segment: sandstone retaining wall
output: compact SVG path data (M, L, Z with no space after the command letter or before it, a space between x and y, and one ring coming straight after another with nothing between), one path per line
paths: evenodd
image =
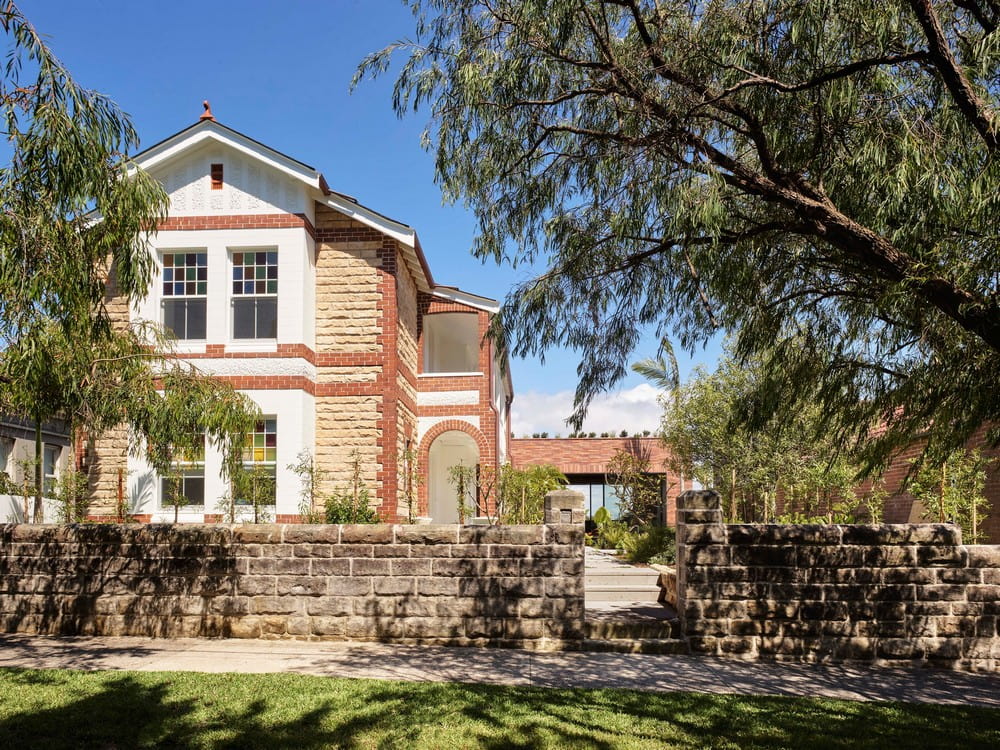
M693 651L747 658L811 661L864 661L895 664L924 663L955 668L995 671L1000 669L1000 546L963 546L959 528L946 524L826 525L722 524L719 495L712 491L685 492L678 500L678 612Z
M0 525L0 632L178 637L199 636L373 640L426 644L518 646L539 649L563 647L583 637L583 528L574 515L572 523L506 527L371 525L174 526L170 525Z

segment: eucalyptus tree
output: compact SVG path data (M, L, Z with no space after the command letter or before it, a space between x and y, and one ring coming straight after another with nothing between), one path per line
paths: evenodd
M423 107L430 115L424 142L436 153L436 175L447 200L466 202L478 217L475 255L543 270L509 294L492 332L517 355L536 354L561 344L581 351L580 378L571 421L578 429L592 395L620 380L644 327L651 326L691 351L722 328L734 332L738 357L763 356L766 374L745 418L757 426L813 400L836 420L841 440L865 439L876 420L888 427L867 443L866 463L872 468L919 430L928 430L930 450L961 444L980 423L1000 417L1000 306L998 264L1000 6L990 0L810 0L412 0L417 34L371 55L360 66L354 81L388 71L394 52L404 55L392 98L398 114Z
M169 462L172 444L182 448L197 428L222 445L227 467L232 467L255 407L225 384L203 377L172 359L160 332L125 324L108 310L111 299L123 308L146 295L155 265L146 239L166 213L168 202L161 185L129 161L128 152L138 146L138 136L128 117L108 97L80 86L54 55L13 2L0 7L0 30L6 37L8 51L0 71L0 119L11 156L0 174L0 405L36 422L35 518L40 517L42 492L39 430L42 421L60 415L92 435L117 425L127 425L157 467Z

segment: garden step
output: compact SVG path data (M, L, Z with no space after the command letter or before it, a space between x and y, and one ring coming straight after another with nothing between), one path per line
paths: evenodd
M629 584L625 585L611 585L585 586L585 593L588 600L614 602L657 602L661 588L654 583L642 585Z
M640 584L657 585L660 573L651 569L641 569L637 568L618 571L603 571L585 572L585 584L588 588L593 585L631 585Z
M585 651L624 653L664 654L690 654L688 643L685 639L671 638L641 638L639 639L586 639L582 642L581 649Z
M676 638L679 634L679 620L646 620L640 621L618 620L586 620L584 630L585 638L610 640L619 639L651 639Z

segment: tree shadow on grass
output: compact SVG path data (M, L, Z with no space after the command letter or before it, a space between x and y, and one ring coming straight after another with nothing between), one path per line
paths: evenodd
M298 676L173 673L53 672L0 670L0 748L158 748L471 747L486 749L552 747L595 748L793 747L828 748L885 747L1000 747L1000 710L955 706L864 703L609 690L568 690L445 683L405 683Z

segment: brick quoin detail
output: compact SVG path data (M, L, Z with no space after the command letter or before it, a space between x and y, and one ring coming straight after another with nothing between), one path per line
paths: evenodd
M304 214L277 213L271 214L181 216L167 217L156 226L156 231L187 231L233 229L303 228L315 239L318 234L308 217Z
M397 447L398 430L397 419L399 392L397 375L399 371L398 338L398 303L396 291L397 256L398 250L395 240L376 234L383 244L377 254L379 262L378 279L379 302L377 306L378 326L380 333L378 340L382 347L383 361L376 383L383 397L378 419L378 429L382 432L378 447L378 463L380 467L376 478L381 481L380 517L388 521L397 522L401 520L398 512L399 500L398 496Z
M467 421L454 419L443 421L432 426L422 438L418 451L418 474L426 480L419 485L418 498L419 512L423 515L429 515L429 493L428 488L429 468L429 450L436 438L446 432L453 431L460 431L472 437L476 442L479 452L479 463L494 466L496 462L495 447L491 447L483 432Z

